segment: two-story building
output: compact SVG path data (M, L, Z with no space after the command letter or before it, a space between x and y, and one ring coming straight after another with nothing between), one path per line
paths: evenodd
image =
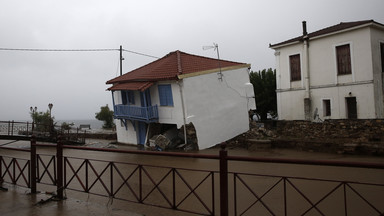
M303 35L283 42L270 45L275 51L276 62L277 98L278 115L280 120L307 120L330 119L365 119L384 118L383 76L384 72L384 25L371 20L352 22L345 22L307 34L306 21L303 22Z
M118 141L122 143L139 144L145 144L152 135L156 125L162 124L168 129L173 127L179 129L183 126L192 123L196 132L199 149L207 148L232 138L249 130L249 120L248 111L255 108L255 103L253 87L249 80L249 64L227 61L188 54L180 51L175 51L155 61L108 81L107 84L113 84L108 90L112 91L112 96ZM186 130L184 130L184 142L187 140Z

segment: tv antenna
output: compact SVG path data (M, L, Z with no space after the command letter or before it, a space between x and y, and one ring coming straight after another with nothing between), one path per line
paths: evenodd
M219 73L217 73L219 77L219 80L222 81L223 74L222 73L221 69L221 65L219 53L219 47L217 43L213 43L213 46L203 46L203 50L214 49L214 51L218 52L217 53L218 63L219 69Z

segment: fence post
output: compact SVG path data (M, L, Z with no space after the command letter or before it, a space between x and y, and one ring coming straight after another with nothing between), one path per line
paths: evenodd
M11 132L11 136L13 136L14 124L14 120L12 120L12 125Z
M29 137L29 122L27 120L27 127L26 132L26 136Z
M63 148L61 140L61 136L59 136L57 141L57 145L56 149L57 153L56 152L57 166L57 180L56 184L57 188L57 197L58 199L62 199L64 198L63 195Z
M30 169L30 173L31 177L30 182L31 193L33 194L37 192L36 189L36 175L37 171L36 160L37 162L36 153L36 138L34 134L33 134L31 138L30 156L30 164L31 168Z
M219 154L220 158L220 215L223 216L228 216L228 170L227 151L225 150L226 146L226 144L224 141L221 145L221 149Z

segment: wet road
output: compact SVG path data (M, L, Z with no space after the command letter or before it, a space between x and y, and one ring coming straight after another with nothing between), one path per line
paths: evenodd
M367 182L380 184L384 184L384 170L352 168L283 164L252 163L250 162L229 162L229 171L235 171L239 173L255 173L265 175L273 175L297 177L324 178L333 180ZM65 156L76 157L86 157L90 159L98 159L123 162L145 164L155 164L159 166L175 166L181 168L205 170L218 170L218 161L204 159L138 155L131 155L119 153L109 153L90 151L67 150L64 153ZM118 211L133 212L144 215L193 215L187 213L177 212L170 210L159 208L155 208L119 200L66 190L66 196L79 201L66 206L67 210L85 209L81 204L94 205L101 207L106 211L99 210L89 215L115 215L107 209L118 209ZM257 157L288 158L344 161L367 162L384 163L384 158L380 157L371 157L361 156L328 154L279 149L268 150L253 152L249 152L243 149L228 149L228 155L237 155ZM316 184L305 182L301 180L292 180L292 184L298 184L303 191L309 194L311 200L318 200L325 194L320 191L326 191L335 186L328 184ZM262 194L276 182L276 178L268 178L264 176L243 178L258 195ZM274 207L282 202L282 198L277 196L283 191L281 185L263 198L272 211L278 215L282 215L282 209ZM295 192L294 187L290 187L287 192L292 194L292 198L288 200L289 212L295 213L296 211L301 212L308 208L308 203L302 206L303 200ZM238 188L239 200L239 209L255 201L255 196L243 186ZM339 215L340 211L329 211L333 205L343 194L338 190L330 199L330 200L319 206L329 215ZM382 202L382 198L384 194L383 188L379 189L364 189L365 193L369 193L373 195L368 199L375 204ZM256 213L263 215L269 215L264 206L259 202L249 211L243 215L253 215ZM22 152L11 152L4 150L0 150L1 154L9 154L16 157L26 157L29 155ZM352 204L351 209L352 215L376 215L372 212L355 210ZM39 148L37 153L44 154L54 154L53 148ZM192 182L198 182L201 177L197 175L185 174L187 179ZM44 191L54 191L54 187L39 184L38 189ZM200 151L201 154L218 154L219 149L210 149L208 150ZM20 142L9 144L21 148L29 143ZM55 215L67 215L61 211L58 204L55 204L58 213ZM122 146L113 146L122 149L132 149L132 147ZM32 211L29 215L41 215L40 209L39 212ZM307 215L320 215L315 211L310 211ZM351 196L352 203L359 201L355 196ZM233 200L229 208L232 216L233 211ZM196 208L202 208L199 206L190 206L191 209ZM97 143L98 147L102 147L103 143ZM231 185L230 193L234 193ZM1 212L5 209L0 205ZM234 181L230 178L230 185ZM204 194L204 191L198 191L199 193ZM123 168L122 172L128 171ZM315 195L318 191L320 195Z

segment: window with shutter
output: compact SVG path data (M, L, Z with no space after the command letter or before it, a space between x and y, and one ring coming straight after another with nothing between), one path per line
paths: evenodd
M341 75L352 74L351 65L350 45L346 44L345 45L337 46L336 49L337 71L338 75Z
M293 55L289 56L290 67L291 81L297 81L301 80L301 67L300 58L300 54L295 54L297 55Z
M160 106L173 106L173 102L172 89L170 84L166 84L168 85L158 85L158 89L160 102Z

